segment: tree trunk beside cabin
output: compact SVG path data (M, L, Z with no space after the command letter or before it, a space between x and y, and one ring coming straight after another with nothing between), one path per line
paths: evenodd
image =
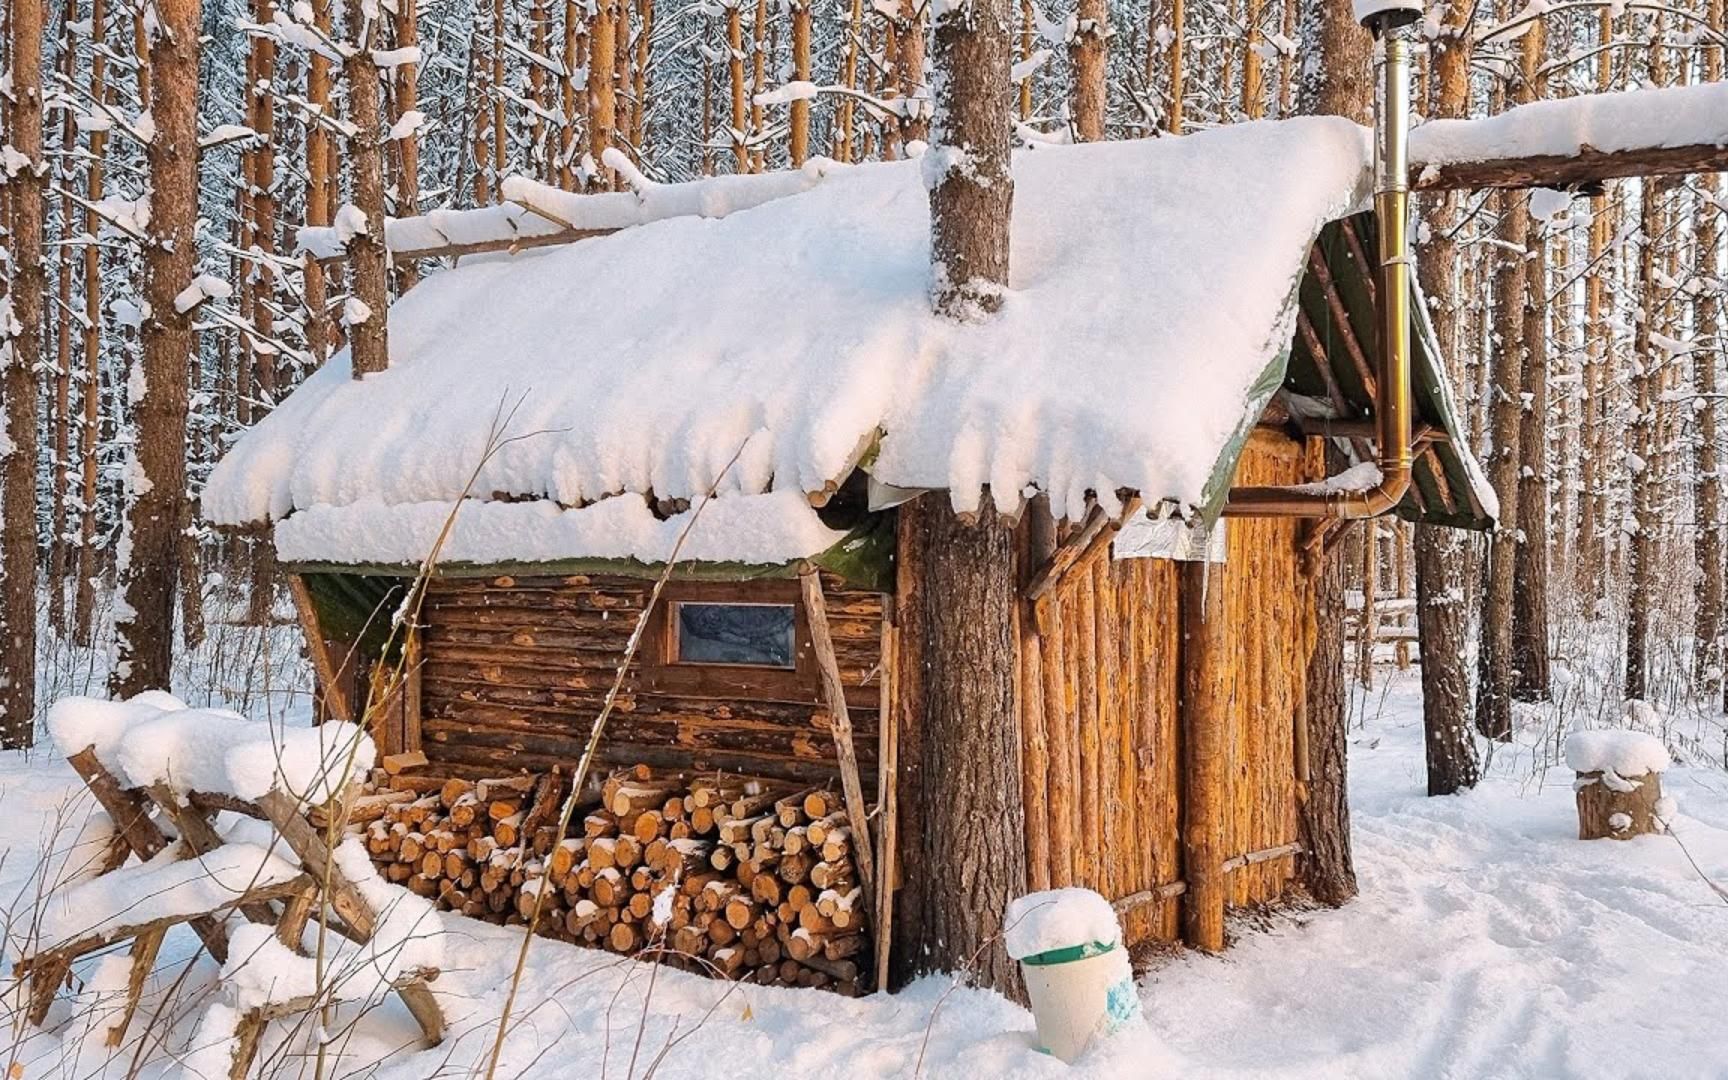
M1417 523L1414 527L1419 662L1422 683L1427 785L1429 795L1451 794L1476 785L1479 764L1470 727L1470 686L1466 659L1468 623L1464 589L1469 545L1460 530ZM1461 195L1449 191L1439 195L1431 213L1434 229L1419 254L1419 276L1432 307L1438 350L1455 385L1460 385L1460 299L1458 283L1458 247L1451 230L1458 217ZM1468 108L1469 21L1472 7L1468 0L1450 0L1434 53L1435 115L1440 118L1462 117Z
M26 747L33 743L35 700L37 510L36 473L39 447L37 369L41 356L41 332L45 278L42 261L43 154L41 72L44 5L27 0L12 6L9 42L12 99L6 140L29 162L5 184L11 217L8 245L12 261L9 306L3 285L0 290L0 386L5 414L0 426L0 614L0 748Z
M1346 902L1358 893L1350 845L1347 787L1347 688L1344 670L1344 573L1342 544L1333 543L1321 555L1316 569L1315 594L1317 630L1305 680L1305 710L1310 757L1308 796L1299 806L1299 830L1305 854L1300 861L1303 884L1316 899L1335 906ZM1302 25L1304 52L1313 59L1303 69L1297 92L1297 111L1304 114L1341 115L1361 123L1370 123L1373 92L1370 36L1356 24L1348 0L1323 0L1309 8ZM1327 447L1327 474L1339 473L1348 463L1336 447Z
M1018 972L997 940L1007 904L1026 889L1025 831L1017 692L1019 581L1014 531L986 500L974 523L956 514L946 493L936 491L899 508L899 639L903 651L897 663L900 779L899 862L907 869L894 907L894 968L900 981L928 973L967 972L980 984L1019 997Z
M963 521L944 494L927 495L900 508L899 541L902 632L910 653L900 661L903 782L902 862L918 868L902 891L894 951L901 977L940 971L973 971L982 984L1019 997L1018 973L996 938L1007 903L1026 889L1025 832L1017 693L1019 585L1013 530L997 513L986 491L979 512ZM1008 0L972 0L946 9L936 22L934 60L941 93L934 106L935 142L924 165L937 170L929 193L932 240L932 302L937 314L954 319L985 317L999 308L1008 278L1012 184L1010 154L1012 12Z
M132 401L137 428L137 482L130 495L124 544L130 543L122 565L116 632L119 653L109 686L112 696L123 697L170 685L179 539L185 495L185 444L188 403L187 370L195 343L190 312L176 311L175 297L194 279L196 250L194 238L198 184L197 77L200 0L160 0L155 6L159 28L150 41L151 109L156 131L147 151L152 196L150 238L145 251L145 297L151 310L141 329L143 345L141 396Z
M357 322L352 315L346 317L351 346L353 378L385 370L389 364L387 334L388 274L384 229L385 205L379 72L370 56L378 26L365 13L365 5L354 3L348 7L348 32L353 51L344 64L352 122L356 132L351 142L355 206L365 215L365 229L350 242L353 295L365 308Z
M941 91L935 103L933 145L923 163L930 190L934 307L939 314L962 320L998 311L1009 276L1009 241L1013 186L1010 168L1012 99L1011 83L1012 9L1007 0L971 0L945 8L935 26L933 58Z

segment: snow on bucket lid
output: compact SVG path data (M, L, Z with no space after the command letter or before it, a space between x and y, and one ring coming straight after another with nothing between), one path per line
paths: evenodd
M1574 732L1568 737L1565 750L1567 766L1580 773L1611 771L1621 776L1635 776L1661 772L1669 766L1671 759L1663 742L1653 735L1629 730L1608 729Z
M1109 901L1093 890L1082 888L1064 888L1027 894L1010 903L1005 917L1005 945L1011 958L1034 964L1060 963L1110 951L1120 943L1121 933L1116 914Z

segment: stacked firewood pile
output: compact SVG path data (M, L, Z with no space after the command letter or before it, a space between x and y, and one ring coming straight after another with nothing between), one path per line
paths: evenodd
M503 924L526 924L540 902L540 933L629 955L653 949L667 962L719 976L764 984L827 987L850 996L869 982L867 906L853 856L849 820L835 791L734 777L658 775L644 765L606 777L590 806L580 801L567 838L559 844L555 831L567 785L556 772L474 781L400 775L378 778L385 790L369 799L383 809L366 827L366 848L385 876L449 910Z

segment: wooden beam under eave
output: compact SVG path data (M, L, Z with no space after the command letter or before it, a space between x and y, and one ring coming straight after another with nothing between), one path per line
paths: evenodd
M1377 399L1377 383L1372 370L1350 320L1348 311L1337 288L1329 267L1318 251L1310 248L1309 267L1323 291L1330 314L1368 396Z
M1420 191L1551 188L1568 189L1599 185L1607 180L1632 177L1653 177L1728 171L1728 146L1692 145L1677 147L1647 148L1606 152L1584 145L1577 154L1536 156L1438 164L1411 163L1411 186Z

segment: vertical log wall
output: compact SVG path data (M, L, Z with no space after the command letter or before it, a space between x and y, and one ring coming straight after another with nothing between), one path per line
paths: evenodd
M1100 543L1034 603L1034 629L1024 636L1021 666L1030 884L1033 888L1086 885L1114 901L1182 881L1181 822L1179 563L1158 559L1113 559L1109 543ZM1213 566L1209 587L1222 588L1229 671L1216 684L1224 696L1227 747L1224 852L1227 859L1284 845L1297 838L1294 727L1313 635L1312 593L1299 548L1301 521L1230 520L1225 564ZM1322 466L1318 449L1266 433L1255 433L1237 470L1238 484L1286 484L1318 479ZM1295 870L1289 855L1228 870L1228 901L1237 905L1273 900L1283 893ZM1180 899L1138 904L1124 915L1129 941L1176 941L1180 930Z

